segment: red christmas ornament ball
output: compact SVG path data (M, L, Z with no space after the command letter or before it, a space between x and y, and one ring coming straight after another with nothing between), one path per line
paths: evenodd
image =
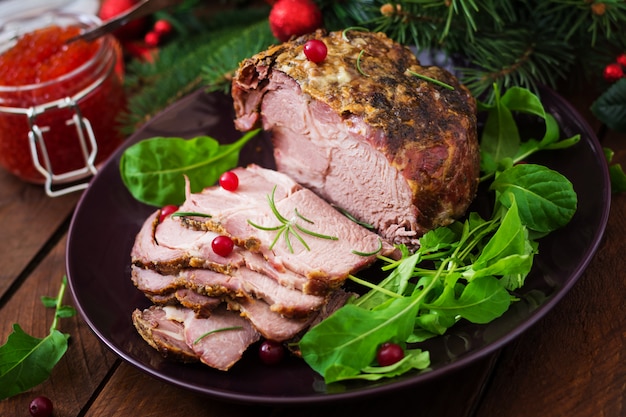
M626 53L623 53L616 58L616 62L623 66L624 67L626 67Z
M624 76L623 68L620 64L616 63L611 63L605 67L603 74L605 80L609 82L614 82L618 80Z
M104 0L98 12L98 15L104 22L136 6L141 0ZM116 37L122 40L127 40L140 38L143 34L147 26L148 21L146 17L136 19L132 20L117 29L113 32Z
M299 36L313 31L322 26L322 15L317 5L311 0L278 0L273 6L270 12L269 19L270 27L275 37L283 42L288 40L293 36Z

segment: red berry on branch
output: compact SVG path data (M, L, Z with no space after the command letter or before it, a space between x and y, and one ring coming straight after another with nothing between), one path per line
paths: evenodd
M156 47L160 44L161 37L159 33L155 31L151 31L145 34L144 40L147 46L152 47Z
M152 30L162 35L169 35L172 31L173 28L171 23L168 21L164 19L160 19L155 22Z
M617 57L616 62L623 66L624 67L626 67L626 53L623 53Z
M607 82L615 82L621 78L624 77L624 73L623 69L621 65L617 63L611 63L605 67L603 74L604 78Z
M311 0L278 0L273 6L270 12L269 19L270 27L274 36L283 42L288 40L294 36L298 36L312 32L322 26L322 15L317 5Z

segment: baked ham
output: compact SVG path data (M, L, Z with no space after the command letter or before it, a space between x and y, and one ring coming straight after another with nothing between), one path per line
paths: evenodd
M476 103L470 93L452 74L438 67L423 67L411 51L382 34L349 30L344 33L319 31L270 48L242 62L233 79L232 92L236 114L235 126L242 132L259 127L271 132L277 169L363 222L370 224L388 241L416 247L421 234L438 226L445 225L464 214L476 193L479 171L479 157L476 120ZM329 49L325 60L316 64L306 59L302 46L310 39L321 39ZM424 77L443 82L454 89L449 89Z
M334 208L314 193L296 183L284 174L254 165L233 169L239 179L239 187L233 192L214 186L191 194L188 183L186 200L175 214L161 219L161 209L148 215L136 237L131 253L131 280L155 305L133 314L133 322L139 333L155 349L185 361L196 360L220 370L229 369L241 356L248 346L261 337L280 342L296 340L314 323L318 322L344 304L350 295L341 288L346 277L374 263L379 254L389 257L398 255L398 249L373 232L363 227ZM211 242L219 235L229 236L236 245L230 255L222 256L212 251ZM210 337L210 341L193 343L198 335L226 327L241 327L240 331L227 330L221 337ZM300 234L300 239L291 231L289 244L279 230L265 230L281 223L281 218ZM219 358L219 343L229 343L225 358ZM237 325L244 320L245 327Z

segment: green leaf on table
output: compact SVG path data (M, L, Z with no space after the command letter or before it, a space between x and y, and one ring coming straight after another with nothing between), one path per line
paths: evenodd
M498 201L506 207L510 208L512 199L506 194L510 193L514 195L522 223L530 229L540 232L550 232L563 226L571 220L577 208L577 196L570 181L561 174L542 165L528 164L520 164L506 170L496 177L490 188L499 192Z
M621 164L611 164L614 155L614 151L609 148L604 147L604 151L607 162L609 165L609 172L611 184L611 189L612 193L618 193L626 191L626 175L623 170Z
M25 333L18 324L13 324L13 331L9 336L6 343L0 347L0 400L23 392L45 381L49 376L51 371L67 350L67 342L68 336L54 329L49 335L42 339L33 337Z
M592 113L602 122L611 129L620 132L626 132L626 79L622 78L607 89L591 106Z
M197 192L216 183L222 173L237 166L241 148L260 131L258 129L247 133L234 144L220 144L216 139L206 136L197 137L192 139L156 137L139 142L126 149L120 160L120 173L126 187L136 199L147 204L159 207L171 204L181 205L185 197L185 176L189 179L192 192Z
M0 347L0 400L23 392L45 381L49 376L52 370L67 350L69 335L61 333L57 328L59 318L70 317L76 314L76 310L70 306L62 305L63 298L67 284L67 277L63 276L60 288L56 298L44 296L41 300L45 307L55 308L55 316L48 336L42 339L27 335L18 324L13 324L13 331L9 336L6 343Z

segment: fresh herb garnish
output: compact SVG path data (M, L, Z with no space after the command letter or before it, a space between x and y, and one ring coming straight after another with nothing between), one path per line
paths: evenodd
M172 217L197 217L212 218L212 215L204 213L198 212L186 212L178 211L171 214Z
M237 166L240 149L261 130L258 129L247 133L235 143L225 145L210 137L203 136L190 139L157 137L138 142L124 151L120 161L120 173L125 186L137 200L153 206L162 207L170 204L181 205L185 198L184 176L188 177L193 193L217 182L221 174Z
M341 36L344 41L349 42L350 40L347 36L347 32L353 30L368 32L370 31L366 28L365 27L353 26L354 27L349 27L344 29Z
M17 322L13 326L13 332L9 335L5 344L0 347L0 400L16 395L38 385L48 379L52 370L67 350L69 335L62 333L57 329L59 319L73 316L77 313L73 307L64 305L62 303L68 279L64 276L58 294L56 298L42 297L41 300L45 307L55 308L55 313L49 335L42 339L31 336L24 332Z
M428 353L419 349L419 342L442 334L461 319L476 323L487 323L501 316L517 298L513 293L524 284L538 249L540 237L565 225L572 218L577 206L577 197L570 182L561 174L544 166L533 164L514 165L513 161L543 149L558 149L577 144L578 136L561 140L558 126L551 115L546 114L538 98L526 89L512 88L492 106L480 105L488 112L485 128L481 134L482 181L495 178L489 189L496 195L491 218L484 219L476 212L469 213L466 219L428 232L420 240L420 246L413 254L401 245L402 259L396 261L379 256L387 265L381 269L390 273L380 283L373 284L356 277L349 278L371 289L360 297L352 300L306 333L299 344L303 359L329 383L349 379L375 379L395 376L413 369L423 370L429 366ZM372 366L378 345L388 342L414 344L406 351L412 365L396 365L392 368ZM521 141L515 120L512 115L513 111L537 115L545 121L546 131L543 139Z
M321 234L302 227L296 220L300 219L308 223L313 224L313 222L300 214L297 210L294 210L295 216L291 219L286 218L277 210L275 202L275 192L277 187L275 186L272 191L272 194L267 196L268 202L271 209L276 218L281 224L276 226L262 226L248 220L249 224L258 229L266 231L278 231L269 248L270 250L275 246L281 235L283 236L286 244L290 252L294 253L293 247L291 243L290 234L296 237L297 240L304 246L307 251L310 251L310 247L298 232L299 231L310 236L330 240L338 240L337 237Z
M365 50L361 50L357 58L356 65L356 67L359 73L364 76L367 77L371 76L370 75L365 73L362 69L361 66L361 61L362 57L365 52Z
M370 252L366 252L362 251L352 250L352 253L359 256L363 256L366 257L374 255L378 253L382 250L383 246L382 239L379 238L378 241L379 244L376 250Z
M333 204L331 204L332 206L350 220L359 225L368 229L374 229L374 225L364 222L360 221L357 219L350 213L346 210L340 207Z
M232 326L230 327L226 327L212 330L205 333L201 335L193 341L194 345L198 343L209 335L221 332L235 330L240 330L244 328L241 326Z
M420 74L410 70L407 70L410 74L415 76L419 78L434 84L445 88L451 90L456 89L452 86L439 80L427 76L422 74Z

